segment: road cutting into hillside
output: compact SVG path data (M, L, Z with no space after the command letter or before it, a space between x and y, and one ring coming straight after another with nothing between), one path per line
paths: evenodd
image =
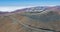
M54 30L49 29L39 28L28 25L27 25L23 23L18 19L17 19L14 17L10 16L11 20L12 19L15 24L18 23L19 23L24 26L31 29L39 31L41 30L45 30L49 32L49 31L54 32L59 32Z

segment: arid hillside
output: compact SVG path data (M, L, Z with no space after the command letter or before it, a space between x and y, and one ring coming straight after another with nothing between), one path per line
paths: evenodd
M60 25L59 27L60 23L60 10L56 11L52 10L49 9L49 10L40 11L39 9L40 12L35 11L31 12L32 11L28 12L25 11L21 12L17 12L13 13L13 12L8 14L2 15L0 15L0 32L60 32ZM57 9L57 8L56 7L56 9Z

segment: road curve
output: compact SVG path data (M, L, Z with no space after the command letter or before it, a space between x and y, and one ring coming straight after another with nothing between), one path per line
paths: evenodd
M38 31L43 30L54 32L57 32L55 30L47 29L39 28L28 25L27 25L23 23L18 19L15 18L11 16L9 16L15 23L19 23L24 26L31 29L36 30Z

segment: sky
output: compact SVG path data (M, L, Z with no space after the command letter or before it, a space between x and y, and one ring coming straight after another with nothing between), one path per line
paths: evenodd
M0 11L14 11L14 10L23 8L27 7L38 6L51 6L60 5L60 0L0 0Z

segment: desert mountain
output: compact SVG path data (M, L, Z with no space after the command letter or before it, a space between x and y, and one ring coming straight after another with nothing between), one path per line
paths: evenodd
M40 7L39 5L38 7L31 7L31 8L19 9L13 12L10 12L11 14L9 15L6 14L6 15L0 16L0 32L49 32L49 31L52 31L52 32L60 32L60 26L59 25L60 25L60 10L59 10L60 8L59 8L60 6L54 6L54 7L46 7L45 5L44 7ZM55 9L57 9L55 10ZM31 13L32 12L32 13ZM36 12L37 12L37 13ZM12 13L13 13L13 14Z

